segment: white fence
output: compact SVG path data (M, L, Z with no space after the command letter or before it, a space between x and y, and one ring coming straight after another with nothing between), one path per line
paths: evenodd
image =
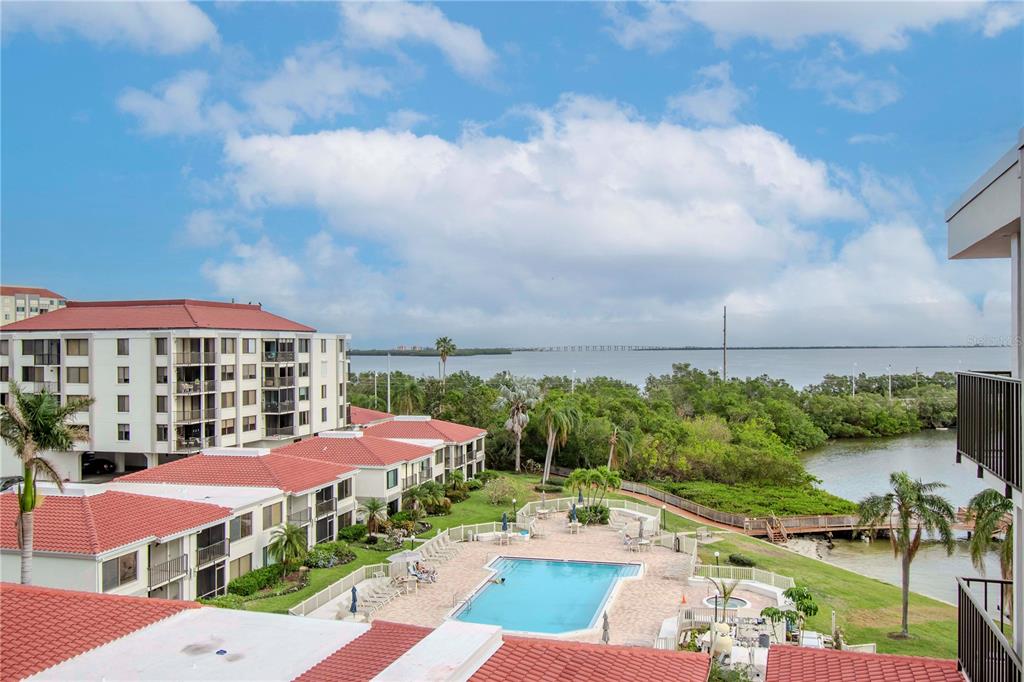
M386 562L361 567L303 601L289 610L289 614L304 616L325 605L333 599L337 598L348 592L356 585L364 580L372 578L378 573L390 577L394 565Z
M538 508L556 512L563 511L568 512L574 503L579 506L577 497L564 497L544 500L537 500L526 503L516 512L516 522L525 527L529 525L529 518L536 516ZM654 523L654 528L648 529L652 531L660 527L662 510L659 508L628 500L606 499L601 503L613 510L621 510L643 515L652 518Z
M795 582L792 577L780 575L769 571L751 567L742 567L727 565L715 565L703 564L695 567L694 575L700 577L733 580L755 581L784 590L795 586Z

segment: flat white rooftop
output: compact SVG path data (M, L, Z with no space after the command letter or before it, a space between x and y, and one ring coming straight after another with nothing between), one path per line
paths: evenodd
M181 612L108 644L66 661L27 679L40 680L292 680L368 630L369 625L340 621L330 621L215 608L200 608Z
M283 493L275 488L235 486L226 486L131 482L120 482L116 480L101 486L107 490L212 504L232 509L244 508L279 496Z

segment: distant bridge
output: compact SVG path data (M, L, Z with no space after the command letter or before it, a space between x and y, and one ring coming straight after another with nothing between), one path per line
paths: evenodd
M573 345L537 347L517 349L518 350L537 352L604 352L627 351L653 351L676 350L698 350L702 348L686 347L679 347L648 345L621 345L617 344L609 345L597 344L599 345Z

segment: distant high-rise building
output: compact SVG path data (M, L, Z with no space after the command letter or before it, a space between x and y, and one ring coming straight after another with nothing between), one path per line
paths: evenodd
M65 307L68 302L65 297L48 289L36 287L9 285L0 285L0 326L4 325Z

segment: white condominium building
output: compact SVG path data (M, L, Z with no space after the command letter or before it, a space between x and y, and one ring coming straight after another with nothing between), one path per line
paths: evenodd
M65 297L46 288L11 285L0 285L0 326L62 308L68 303Z
M107 459L118 472L149 467L212 447L272 447L347 425L348 334L319 334L315 329L264 311L260 305L181 300L74 302L47 314L11 323L0 330L0 403L9 399L10 381L18 381L23 391L33 392L45 389L67 399L88 396L95 401L77 417L89 429L89 440L70 453L52 453L50 457L64 480L77 481L102 471ZM4 444L0 453L0 476L20 475L20 467L13 451Z

